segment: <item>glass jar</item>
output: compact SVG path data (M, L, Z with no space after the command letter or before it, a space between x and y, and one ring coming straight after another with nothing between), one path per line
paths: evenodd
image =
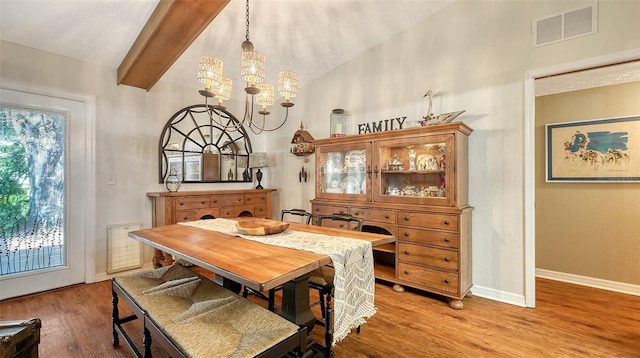
M347 135L348 119L348 115L344 109L333 109L330 118L330 137L342 137Z
M165 183L166 187L169 192L177 192L181 185L181 181L178 177L176 168L172 168L171 167L170 172L165 181Z

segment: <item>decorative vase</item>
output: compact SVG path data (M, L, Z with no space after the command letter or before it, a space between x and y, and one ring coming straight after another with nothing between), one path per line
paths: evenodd
M181 185L181 181L178 177L177 172L175 168L171 168L170 172L165 181L165 185L168 191L171 192L177 192Z

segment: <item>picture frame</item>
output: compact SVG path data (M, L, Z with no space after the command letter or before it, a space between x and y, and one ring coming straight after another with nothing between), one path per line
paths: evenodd
M546 124L545 128L546 174L546 182L640 182L640 116L586 120L582 121Z

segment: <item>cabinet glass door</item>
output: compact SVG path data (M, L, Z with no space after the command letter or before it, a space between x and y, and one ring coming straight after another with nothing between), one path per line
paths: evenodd
M370 151L371 147L370 143L363 143L361 144L345 144L329 146L325 146L316 150L316 197L328 199L362 201L371 201L371 166Z
M411 140L403 139L374 142L374 159L373 200L396 203L408 203L443 206L454 206L455 181L454 136L447 134L412 138Z

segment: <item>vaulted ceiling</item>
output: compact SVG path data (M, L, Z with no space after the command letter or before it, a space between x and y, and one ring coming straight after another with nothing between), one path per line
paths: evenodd
M149 90L159 79L200 89L195 73L201 55L216 56L225 62L224 74L234 79L234 96L243 93L239 75L240 45L245 38L245 0L193 0L187 1L157 0L0 0L0 39L117 69L119 82ZM267 82L275 83L279 70L288 69L300 73L301 85L326 73L449 5L454 0L328 0L253 0L250 4L250 37L257 50L267 56Z

